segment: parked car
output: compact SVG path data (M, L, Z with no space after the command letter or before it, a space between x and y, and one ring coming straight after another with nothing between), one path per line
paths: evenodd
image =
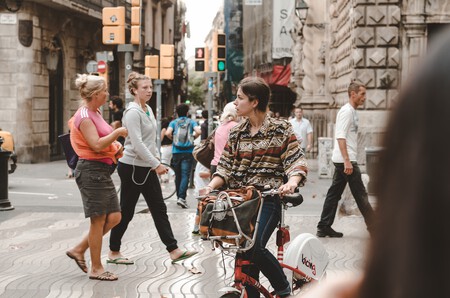
M0 136L3 140L3 144L1 144L1 149L4 151L8 151L12 152L12 153L9 159L9 163L10 167L8 171L11 174L16 170L17 166L17 156L14 150L14 142L13 137L11 133L7 131L4 131L0 129Z

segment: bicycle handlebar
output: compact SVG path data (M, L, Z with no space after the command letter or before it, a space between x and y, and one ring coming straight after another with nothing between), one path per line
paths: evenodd
M298 188L295 190L297 191L292 194L286 194L282 196L280 196L281 202L290 207L294 207L300 205L303 201L303 196L298 192ZM260 192L262 193L260 194L264 197L268 196L279 195L280 193L278 189L273 188L268 190Z

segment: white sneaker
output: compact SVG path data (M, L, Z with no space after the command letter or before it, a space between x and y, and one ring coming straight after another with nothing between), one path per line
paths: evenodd
M177 205L184 209L187 209L188 207L188 206L185 199L183 199L179 198L177 201Z

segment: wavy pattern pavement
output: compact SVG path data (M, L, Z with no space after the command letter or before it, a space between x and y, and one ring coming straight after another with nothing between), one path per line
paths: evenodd
M218 297L218 290L232 282L233 278L232 274L233 260L232 256L224 256L217 250L212 250L211 244L191 234L191 226L195 214L178 212L169 214L171 224L181 249L199 250L197 255L178 264L171 264L168 253L159 239L150 214L136 214L124 237L122 253L135 261L135 265L121 265L107 264L105 268L119 275L118 282L103 282L90 280L79 269L72 260L65 255L65 251L76 243L88 230L88 221L81 213L23 213L9 220L0 222L0 253L4 256L0 260L0 297L31 297L35 298L60 297L124 297L128 298L143 297ZM365 226L361 217L347 217L338 219L334 227L345 232L344 239L322 239L330 256L328 275L336 274L342 270L357 272L363 267L365 247L368 233L361 228ZM318 220L317 216L294 216L286 215L286 222L291 226L291 239L302 232L315 233L315 226ZM104 237L102 254L105 264L108 250L108 237ZM189 271L194 268L201 273L195 274ZM270 239L270 246L274 249L274 239ZM268 280L262 279L264 284Z

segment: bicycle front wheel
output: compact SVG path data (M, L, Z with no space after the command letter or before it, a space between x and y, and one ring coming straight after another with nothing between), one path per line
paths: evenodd
M171 197L176 193L175 178L175 172L173 168L169 165L164 163L161 164L167 168L168 168L168 170L167 174L159 175L158 176L161 187L164 201L165 200Z

